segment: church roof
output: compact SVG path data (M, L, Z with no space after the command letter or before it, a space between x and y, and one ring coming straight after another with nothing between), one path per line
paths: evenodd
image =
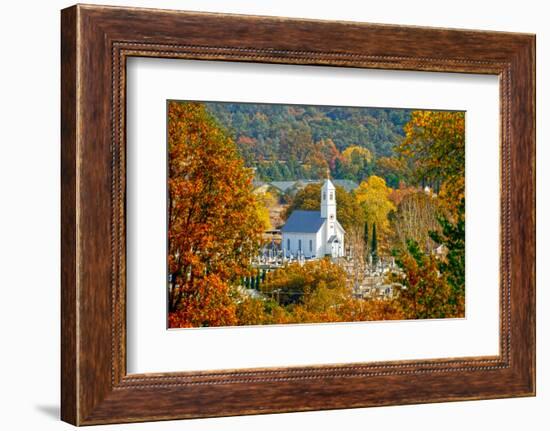
M326 220L327 219L321 218L321 211L316 211L294 210L281 230L283 232L315 233L322 227Z

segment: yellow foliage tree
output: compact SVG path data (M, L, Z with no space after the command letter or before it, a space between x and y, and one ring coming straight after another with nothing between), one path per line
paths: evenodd
M364 161L368 162L372 161L372 156L371 152L367 149L363 147L353 145L348 147L343 151L342 156L344 160L349 162L358 161Z
M367 149L363 147L353 145L348 147L343 151L341 155L345 165L346 165L347 169L353 176L361 178L364 174L369 163L371 163L373 158L371 152Z
M268 191L263 192L255 192L254 194L256 197L256 210L258 218L264 230L268 230L272 229L272 224L271 222L269 209L276 205L277 200L273 194Z
M356 199L361 205L365 213L366 222L370 225L376 224L379 233L387 233L390 227L388 217L391 212L397 209L390 199L392 189L388 187L383 179L377 176L373 175L359 185L355 192Z
M403 141L395 150L412 164L415 179L417 183L430 186L440 191L439 201L442 208L449 214L456 216L457 210L465 191L464 183L465 169L465 117L464 112L441 111L414 111L411 115L411 119L404 128L405 136Z

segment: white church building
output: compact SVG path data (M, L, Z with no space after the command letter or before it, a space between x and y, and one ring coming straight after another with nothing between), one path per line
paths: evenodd
M345 232L336 217L336 188L328 178L321 189L321 200L320 211L294 210L281 230L282 236L281 246L285 257L321 258L325 256L338 257L344 256L344 240Z

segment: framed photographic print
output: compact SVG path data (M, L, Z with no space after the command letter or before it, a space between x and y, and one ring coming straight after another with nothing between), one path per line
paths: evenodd
M534 35L80 5L62 11L62 420L79 425L525 396L535 395L535 234Z

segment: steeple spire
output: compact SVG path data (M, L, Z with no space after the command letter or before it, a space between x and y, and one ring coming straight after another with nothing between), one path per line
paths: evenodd
M321 217L331 219L334 221L336 217L336 192L335 187L329 178L327 178L324 183L321 189ZM327 169L327 176L330 176L330 171Z

